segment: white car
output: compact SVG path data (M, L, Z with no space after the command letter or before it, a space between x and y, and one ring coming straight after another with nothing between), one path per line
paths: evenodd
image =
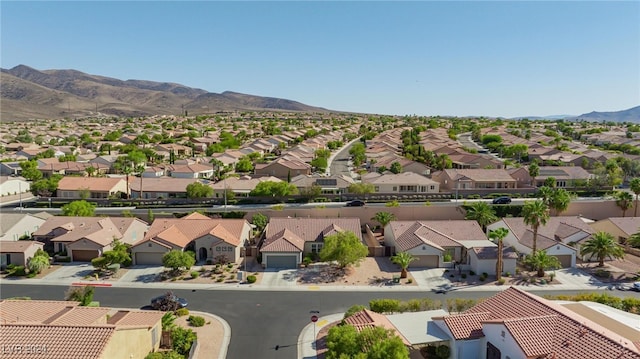
M640 282L634 282L632 288L632 290L640 292Z

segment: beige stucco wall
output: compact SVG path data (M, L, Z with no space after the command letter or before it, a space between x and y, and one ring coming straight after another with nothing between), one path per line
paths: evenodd
M69 243L66 245L69 250L94 250L105 251L111 249L111 245L103 246L87 239L83 238L71 243Z
M142 239L149 227L147 224L140 221L134 221L130 227L123 234L123 238L120 239L123 243L132 244Z
M620 241L622 239L628 239L628 235L617 226L607 219L599 221L589 224L597 232L606 232L612 234L616 240Z
M133 329L121 329L116 331L111 339L106 346L101 358L107 359L120 358L142 359L152 351L157 351L159 347L161 332L160 321L154 326L155 331L147 328ZM155 346L152 345L152 334L156 334Z
M200 248L206 248L208 254L207 259L214 259L219 256L225 256L227 261L234 263L238 261L240 257L240 251L242 246L234 246L221 240L221 239L211 235L206 235L195 240L195 245L196 255L199 261ZM231 247L232 251L228 251Z
M26 235L31 236L31 234L38 230L38 229L46 220L30 215L24 215L23 217L13 224L10 228L6 228L4 233L0 236L0 240L17 241L21 236Z

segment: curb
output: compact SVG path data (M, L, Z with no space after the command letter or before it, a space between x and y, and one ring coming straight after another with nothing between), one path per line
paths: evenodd
M206 317L210 317L214 320L218 321L223 327L223 332L224 332L222 340L221 345L220 351L218 355L218 359L225 359L227 355L228 348L231 338L231 328L227 322L222 318L214 314L208 312L192 311L190 309L189 313L197 314Z
M83 286L102 287L111 287L114 285L110 283L105 283L81 282L75 282L70 284L72 285L70 286Z

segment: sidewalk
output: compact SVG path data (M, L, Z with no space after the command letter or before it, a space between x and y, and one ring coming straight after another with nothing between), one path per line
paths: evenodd
M298 339L298 357L302 359L309 359L316 358L316 342L317 336L321 329L330 324L343 319L345 313L338 313L325 316L319 317L317 322L315 324L311 322L303 328Z

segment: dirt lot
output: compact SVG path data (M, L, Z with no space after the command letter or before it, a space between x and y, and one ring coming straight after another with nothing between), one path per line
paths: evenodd
M367 257L356 267L350 267L345 270L340 270L323 263L312 264L307 268L301 268L297 273L297 283L302 284L327 285L362 286L381 286L393 284L393 276L400 276L400 267L390 262L389 258L379 257ZM407 278L399 280L401 285L415 285L417 284L409 272Z
M179 276L170 276L169 271L165 271L166 275L160 277L159 281L187 281L193 283L209 284L213 283L222 284L236 284L240 282L238 279L238 272L246 270L242 261L241 262L228 265L195 265L191 270L182 272ZM254 275L257 279L255 283L259 283L262 277L262 269L257 263L253 263L250 261L247 265L247 273L244 275ZM193 278L191 274L193 272L198 272L197 277Z

